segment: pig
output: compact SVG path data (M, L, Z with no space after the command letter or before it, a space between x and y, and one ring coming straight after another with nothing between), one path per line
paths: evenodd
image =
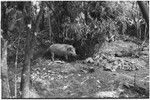
M73 56L77 56L75 49L72 45L64 44L53 44L46 50L49 52L51 52L51 57L52 61L54 61L54 57L55 55L60 56L65 56L66 60L68 60L68 56L72 55Z

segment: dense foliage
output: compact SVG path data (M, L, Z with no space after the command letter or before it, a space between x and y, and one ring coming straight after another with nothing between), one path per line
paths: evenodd
M117 2L109 2L105 1L101 2L91 1L86 2L76 1L68 1L62 2L56 1L58 2L49 1L51 2L2 2L2 23L3 37L9 41L11 53L10 55L15 55L15 48L19 48L19 54L23 54L24 42L26 34L25 24L29 23L30 19L34 22L40 11L43 13L40 19L39 25L35 34L35 47L46 49L51 43L66 43L74 45L77 49L77 52L80 53L80 58L88 56L94 53L93 49L97 43L102 44L105 40L109 40L113 36L118 36L118 34L127 34L131 36L135 36L141 39L145 38L141 35L144 34L146 25L142 17L142 15L136 2L128 1L130 2L125 2L121 1ZM23 14L25 9L31 12L24 20ZM18 42L17 41L20 37L20 43L19 47L17 47ZM34 26L38 23L32 23L32 29ZM84 48L84 52L82 52L83 50Z

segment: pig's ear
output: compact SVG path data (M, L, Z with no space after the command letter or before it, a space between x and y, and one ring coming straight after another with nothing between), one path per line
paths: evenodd
M70 46L68 49L67 47L67 51L71 51L72 49Z

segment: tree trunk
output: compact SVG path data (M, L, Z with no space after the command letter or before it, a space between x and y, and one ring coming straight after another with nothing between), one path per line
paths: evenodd
M7 41L4 40L4 46L2 50L2 67L1 65L2 70L1 68L2 74L2 98L10 98L10 89L8 76L8 72L7 59Z
M20 38L21 30L17 29L19 30L19 33L18 44L16 52L15 65L15 96L13 97L17 98L17 72L18 62L18 58L19 48Z
M40 10L38 15L37 16L36 20L34 24L35 24L35 29L34 27L36 33L37 32L39 31L40 20L42 19L42 15L44 10L43 6L43 2L41 2Z
M149 8L145 5L143 1L137 1L138 4L140 9L141 9L141 10L143 17L145 20L147 24L147 30L145 34L144 35L145 40L144 40L145 42L148 38L149 34Z
M26 41L25 54L25 60L22 72L21 80L21 84L22 98L29 98L30 96L30 92L29 94L30 88L29 90L30 84L30 54L31 56L30 52L31 54L30 43L31 32L27 31L27 35L28 33Z
M29 22L32 22L32 27L29 29L29 26L28 28L26 24L27 36L26 42L25 53L25 59L24 66L22 71L21 82L21 88L20 86L22 93L22 98L30 98L31 96L30 89L31 91L30 86L30 67L31 59L33 55L34 45L36 45L36 39L34 34L32 34L39 31L39 29L40 19L42 18L43 10L43 2L41 2L40 12L39 13L36 18L35 22L33 22L35 20L31 19L30 20ZM30 12L29 10L29 16L30 14L31 10ZM26 14L23 15L26 16ZM27 23L30 24L31 24L31 23ZM31 5L30 6L31 8Z
M25 54L24 63L21 75L21 82L20 86L21 92L22 93L21 96L23 98L29 98L30 96L30 66L31 54L31 52L32 54L31 49L32 51L31 46L32 43L31 42L32 34L31 27L28 26L31 25L32 20L31 13L32 9L31 8L31 2L26 2L26 4L24 6L25 10L24 8L23 14L25 23L25 29L23 29L27 31L26 32L27 36L26 39Z
M2 20L1 21L1 29L3 29L3 31L2 35L4 39L9 40L8 29L8 14L6 14L6 9L8 8L4 5L4 1L2 4L1 2L1 12L2 10L1 15L1 19L4 19Z
M51 42L53 41L53 36L51 24L51 19L50 12L48 17L49 25L49 34Z
M149 11L148 6L147 8L143 1L137 1L143 15L143 17L146 21L146 22L149 27Z

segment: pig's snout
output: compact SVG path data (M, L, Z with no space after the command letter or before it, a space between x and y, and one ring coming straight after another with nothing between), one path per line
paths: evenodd
M76 52L75 52L71 54L74 56L77 56Z
M72 53L73 56L77 56L76 51L75 53L75 48Z
M77 56L76 52L74 47L70 47L72 48L68 48L68 50L67 50L71 55L76 56Z

